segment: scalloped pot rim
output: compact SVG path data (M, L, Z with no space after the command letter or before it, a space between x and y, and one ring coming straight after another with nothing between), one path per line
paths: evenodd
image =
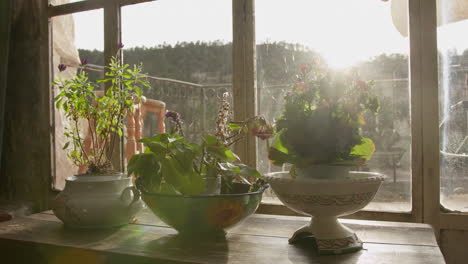
M313 183L320 183L347 184L357 182L379 182L384 181L387 177L383 174L375 172L369 172L351 171L347 177L345 178L321 179L314 178L310 177L300 177L300 181L304 182L305 181ZM297 177L293 179L290 175L289 171L283 171L279 172L273 172L265 174L266 179L270 181L279 181L277 180L288 182L292 182L296 181Z

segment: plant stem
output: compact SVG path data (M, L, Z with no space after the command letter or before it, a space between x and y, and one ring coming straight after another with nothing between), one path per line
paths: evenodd
M88 164L89 163L89 159L87 155L87 154L84 149L81 141L81 137L79 133L78 124L78 119L76 116L74 119L75 123L75 127L78 139L78 143L80 147L82 154L83 152L83 156L86 160Z
M91 121L91 117L87 117L88 124L91 136L92 146L92 151L94 159L96 160L96 145L94 137L95 130L94 132L92 128L94 126L91 124L95 122L93 121Z

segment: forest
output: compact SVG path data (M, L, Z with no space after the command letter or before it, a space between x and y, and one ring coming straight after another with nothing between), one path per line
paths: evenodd
M192 134L202 133L210 128L210 124L205 124L205 120L211 120L215 118L217 106L216 102L223 92L229 91L232 75L232 44L218 41L210 42L196 42L181 42L174 45L165 44L152 47L124 48L124 63L133 64L143 63L143 72L151 76L167 78L198 84L209 85L209 89L177 85L167 82L153 81L155 88L144 92L145 96L166 102L169 108L179 111L186 118L186 129ZM359 62L351 70L358 73L363 80L376 80L376 90L381 96L381 111L377 117L370 116L364 132L376 140L378 149L383 150L406 145L410 134L409 115L408 56L401 54L381 54L367 60ZM312 64L316 67L327 67L325 60L316 52L298 44L281 42L257 44L257 84L259 91L259 111L270 120L274 119L280 112L283 97L294 80L301 65ZM450 66L462 68L468 66L468 49L459 55L455 51L451 53L448 60L440 57L440 62L449 62ZM79 49L80 58L87 58L90 64L103 65L103 55L101 51ZM451 77L454 83L464 83L465 70ZM91 71L92 78L97 78L99 73ZM465 86L459 84L457 90L466 90ZM155 127L148 127L150 135ZM398 126L398 132L394 131Z

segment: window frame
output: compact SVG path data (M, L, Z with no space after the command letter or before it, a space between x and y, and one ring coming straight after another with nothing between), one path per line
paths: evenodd
M409 30L409 77L411 105L411 124L412 198L411 203L413 209L409 212L392 212L360 211L347 218L374 220L428 223L432 225L438 238L441 229L457 229L468 230L468 213L447 210L440 205L439 160L438 93L437 30L436 18L437 14L436 0L409 0L408 6ZM242 119L257 114L256 46L255 37L255 0L232 0L233 52L233 88L234 112L235 118ZM98 9L104 9L104 60L106 64L118 50L117 44L121 39L121 6L157 1L151 0L88 0L54 6L49 4L48 11L48 17L49 29L45 38L51 47L50 22L51 17ZM253 138L235 146L236 152L247 164L255 166L257 161L257 140ZM285 214L290 216L295 214L283 205L263 203L259 209L259 213ZM123 143L119 148L119 164L123 169Z

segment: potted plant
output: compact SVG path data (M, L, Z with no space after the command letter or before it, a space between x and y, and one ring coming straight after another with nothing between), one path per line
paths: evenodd
M260 137L265 137L268 132L272 135L272 129L262 117L256 117L243 122L230 122L230 110L227 92L223 97L223 102L216 121L216 133L212 135L206 135L201 138L199 143L189 142L184 138L180 116L177 112L168 111L166 115L173 125L170 133L162 134L140 140L146 147L145 152L133 156L128 165L128 171L135 174L137 187L141 191L143 199L148 207L163 221L185 235L201 234L212 235L224 234L225 230L238 223L256 210L261 200L263 191L268 187L261 179L260 173L255 169L241 163L237 155L230 150L229 146L241 139L247 134L253 134Z
M67 178L64 190L56 197L53 208L55 215L64 222L66 226L81 228L97 228L118 226L128 223L142 206L138 193L132 185L132 179L126 175L113 169L111 159L114 146L123 134L123 120L129 112L134 111L134 103L140 103L142 86L149 86L141 73L142 65L130 67L126 64L122 65L118 57L114 57L108 66L105 78L93 82L89 80L86 65L86 60L82 60L82 64L73 78L67 79L58 78L52 83L58 87L59 92L55 99L57 109L63 110L69 123L64 133L68 141L63 148L68 150L68 156L76 166L83 166L87 168L87 173ZM85 131L90 135L89 150L85 146ZM101 83L107 86L106 92L97 91ZM60 64L58 69L62 71L66 69L66 65Z
M383 176L377 173L349 172L354 167L363 166L370 158L375 148L372 140L361 136L360 131L365 122L363 114L367 111L377 113L379 106L379 100L372 90L372 82L366 82L344 74L320 71L314 71L305 65L301 70L297 81L285 98L283 114L276 119L276 133L269 151L269 158L275 165L292 164L290 172L270 173L267 178L277 196L285 205L298 212L314 216L311 224L299 229L289 241L293 242L309 234L315 237L319 253L341 253L362 249L362 244L353 232L339 223L336 217L352 213L366 206L374 196L383 180Z

